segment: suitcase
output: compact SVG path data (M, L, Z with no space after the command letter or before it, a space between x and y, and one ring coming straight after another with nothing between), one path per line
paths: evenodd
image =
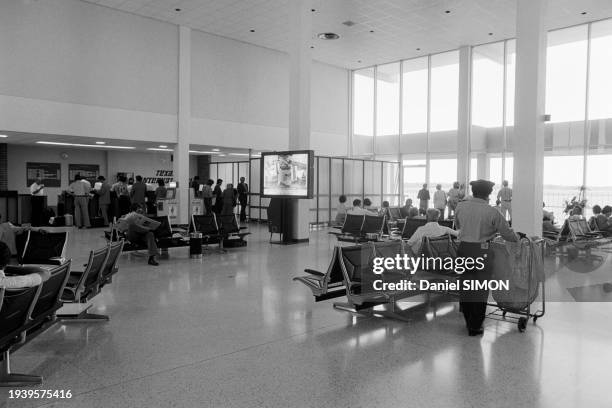
M101 217L92 217L90 220L91 227L94 228L99 228L104 227L104 219Z

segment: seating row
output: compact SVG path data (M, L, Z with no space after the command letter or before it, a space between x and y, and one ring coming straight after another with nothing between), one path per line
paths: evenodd
M189 232L199 232L204 235L206 244L218 243L225 247L242 246L246 246L245 236L250 234L247 232L243 232L234 214L222 215L213 214L209 215L193 215L189 227ZM165 250L171 248L182 247L186 247L190 245L189 236L186 234L174 233L168 216L152 216L151 219L160 223L160 226L153 231L158 248ZM125 240L124 252L146 249L145 245L130 242L125 235L116 228L116 223L112 223L111 230L106 232L106 237L110 242L117 241L121 239Z
M123 240L91 252L87 263L83 271L71 271L71 260L64 261L59 265L42 264L34 265L7 266L4 271L7 276L26 275L47 269L50 277L39 285L28 288L12 289L0 288L0 350L2 357L2 363L0 369L0 386L10 387L42 384L42 378L37 376L12 373L10 369L10 355L59 320L76 320L81 321L98 320L109 320L108 316L90 314L86 312L91 306L90 301L101 292L102 287L111 282L114 275L118 272L117 263L123 247ZM70 304L77 307L70 310ZM40 259L39 255L34 259Z
M401 239L409 239L419 227L424 225L428 222L423 218L411 218L399 219L393 223L386 224L386 216L363 215L351 214L346 215L344 223L339 231L330 231L329 233L336 236L339 242L354 242L377 241L381 240L384 235L401 237ZM440 225L453 228L454 224L453 220L438 221Z

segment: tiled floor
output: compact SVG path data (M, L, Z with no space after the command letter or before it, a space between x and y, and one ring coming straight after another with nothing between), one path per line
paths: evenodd
M109 323L77 323L56 325L13 355L13 370L44 375L44 389L71 389L74 396L71 400L10 401L7 389L0 390L0 407L49 406L65 407L379 407L398 406L423 407L611 407L610 372L612 365L612 303L575 303L567 288L600 284L612 280L611 255L604 253L593 270L567 262L548 262L549 298L565 302L548 302L546 316L520 334L514 324L487 320L483 338L466 337L463 321L455 303L441 303L434 309L416 308L409 323L374 317L359 317L332 309L332 301L314 303L307 287L290 280L308 266L325 270L335 241L323 230L312 232L310 244L289 246L269 245L266 228L252 224L248 247L233 249L227 254L206 254L202 260L189 259L187 249L174 249L159 267L147 267L146 258L123 254L117 279L94 302L96 311L111 315ZM73 231L68 252L78 266L85 261L87 250L104 244L101 230Z

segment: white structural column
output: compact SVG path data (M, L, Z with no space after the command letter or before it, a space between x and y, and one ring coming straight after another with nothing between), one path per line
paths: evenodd
M310 51L312 32L312 15L310 2L306 0L291 0L290 5L290 54L289 121L289 149L310 149L311 125L311 70L312 60ZM293 238L300 241L309 239L309 200L296 200L293 207Z
M544 22L547 0L517 0L517 27L515 101L514 140L514 156L512 213L513 229L530 235L541 235L542 231L544 129L546 40Z
M463 46L459 48L459 85L458 118L457 147L457 180L461 183L465 183L467 187L470 162L469 152L470 146L470 130L471 122L470 118L471 100L471 46Z
M178 223L187 224L189 215L189 145L191 129L191 29L180 25L179 30L179 55L178 102L178 120L177 143L174 148L173 171L174 178L178 183L179 215Z

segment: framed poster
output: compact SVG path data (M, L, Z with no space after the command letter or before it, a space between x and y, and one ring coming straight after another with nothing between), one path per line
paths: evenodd
M47 187L61 187L61 163L56 163L26 162L26 187L29 187L38 178L42 179L42 183Z
M90 182L93 187L99 174L99 165L85 164L69 164L69 183L73 182L76 174L80 174L82 178Z

